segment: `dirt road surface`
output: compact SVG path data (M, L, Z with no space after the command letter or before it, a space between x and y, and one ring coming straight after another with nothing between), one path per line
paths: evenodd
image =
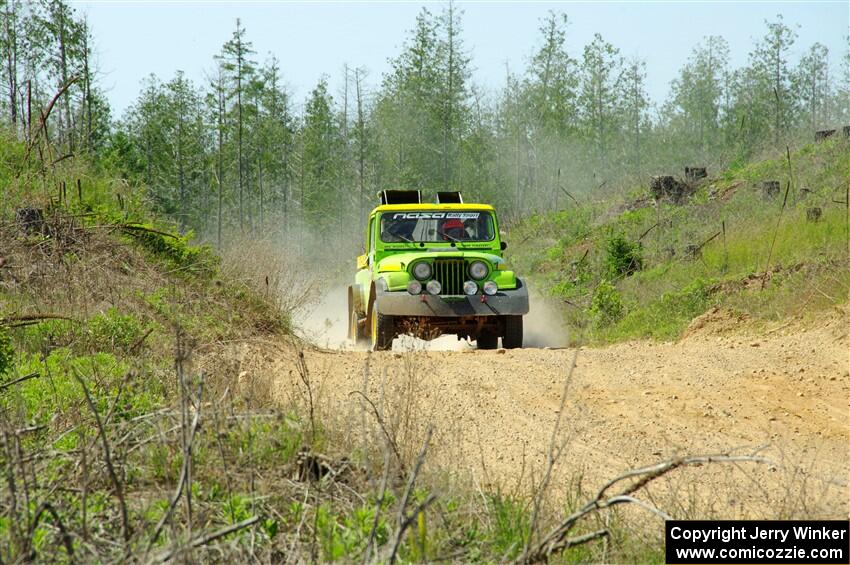
M692 511L704 518L713 510L727 517L731 506L741 514L849 516L848 475L850 468L850 340L847 308L833 311L815 323L794 322L760 327L722 312L711 312L694 321L684 339L674 343L633 342L600 348L499 350L415 351L417 345L395 343L395 351L378 353L305 349L305 360L326 414L334 414L355 433L363 418L356 391L366 391L401 437L398 441L416 451L424 424L434 425L433 456L453 472L470 477L475 484L515 486L521 474L526 483L544 467L565 384L574 357L576 364L569 385L556 443L566 445L556 467L557 486L565 490L579 478L587 488L627 470L678 455L728 452L751 453L757 450L775 464L740 466L734 472L708 472L688 475L676 488L680 503L693 482L701 484L702 503L689 502ZM302 386L293 368L295 352L274 361L278 366L273 394L292 400ZM758 501L769 508L755 509Z

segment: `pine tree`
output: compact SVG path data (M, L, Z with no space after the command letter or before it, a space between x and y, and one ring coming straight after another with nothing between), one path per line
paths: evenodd
M301 133L301 141L303 148L304 185L302 189L302 211L309 220L317 220L321 214L332 218L327 212L330 208L337 211L336 216L341 222L345 205L341 206L339 187L334 184L337 179L338 157L342 145L339 125L333 113L333 98L328 92L327 79L323 77L312 91L305 107L304 124Z
M671 98L667 105L668 119L672 121L677 143L689 148L693 158L704 161L720 144L722 140L719 134L722 121L722 109L725 92L725 78L727 74L729 55L728 45L723 38L716 36L709 36L694 48L687 62L671 85Z
M645 85L646 77L646 62L636 59L632 59L627 63L624 78L623 117L623 127L627 137L626 144L628 148L626 152L628 161L632 164L634 174L639 176L642 174L644 143L646 132L651 128L648 113L650 104Z
M4 77L8 90L5 99L8 104L6 112L9 117L9 122L13 130L17 133L18 115L18 60L20 51L21 13L22 9L19 0L4 0L0 5L2 5L2 36L0 36L0 52L5 54L3 62Z
M221 63L230 84L228 98L236 97L234 109L236 116L237 171L238 185L238 215L240 231L244 233L245 225L245 209L244 196L246 180L244 153L244 131L243 98L245 87L250 81L254 71L255 62L250 58L254 53L251 43L245 39L246 31L241 24L241 20L237 19L236 28L230 40L223 45L221 53L216 57Z
M826 125L830 117L829 104L832 96L829 78L828 49L820 43L815 43L804 54L796 68L794 80L794 93L800 100L802 109L809 115L806 124L810 130L814 131Z
M539 28L542 39L541 46L531 59L522 95L530 116L532 146L536 148L533 154L537 171L536 176L545 182L545 204L557 206L562 189L562 174L567 165L565 161L565 148L578 129L577 91L579 80L577 62L567 53L565 43L568 20L566 15L550 12Z
M618 129L619 101L621 97L623 85L623 69L624 63L618 49L606 41L597 33L591 43L585 47L581 67L581 93L579 99L585 133L592 142L597 162L605 169L607 169L610 145Z
M753 96L759 97L765 102L770 99L771 127L775 144L779 144L782 136L793 126L796 104L792 91L792 74L789 66L788 57L797 35L792 29L785 25L781 15L777 15L776 22L766 22L767 33L756 46L751 56L751 66L755 79L756 91Z
M438 104L442 134L442 186L444 190L450 189L455 182L458 147L465 131L468 113L468 97L467 82L469 78L469 59L463 48L461 20L462 13L456 10L454 3L450 0L448 6L442 15L439 23L444 35L438 45L437 55L441 69L440 78L439 100Z

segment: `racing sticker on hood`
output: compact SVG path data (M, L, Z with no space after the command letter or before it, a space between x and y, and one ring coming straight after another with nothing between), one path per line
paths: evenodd
M393 219L459 219L463 220L470 219L476 219L480 217L480 212L406 212L402 213L397 213L393 215Z

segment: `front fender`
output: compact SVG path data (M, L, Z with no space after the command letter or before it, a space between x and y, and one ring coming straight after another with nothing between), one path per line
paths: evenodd
M406 290L407 285L411 278L407 271L395 271L391 272L379 272L375 278L375 285L382 284L377 281L382 280L386 285L386 290L391 292L394 291Z

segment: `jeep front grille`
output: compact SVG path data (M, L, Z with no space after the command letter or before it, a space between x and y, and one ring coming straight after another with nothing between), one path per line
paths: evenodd
M439 282L442 288L441 295L446 295L453 296L463 295L463 284L465 279L466 265L464 260L460 259L442 259L440 260L435 260L433 266L433 278Z

